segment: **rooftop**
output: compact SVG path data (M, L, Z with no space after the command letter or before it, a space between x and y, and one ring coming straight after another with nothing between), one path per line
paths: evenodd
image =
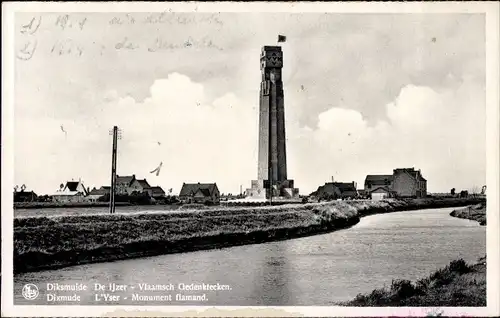
M199 189L202 190L202 193L208 193L208 195L210 195L214 192L217 187L216 183L184 183L180 192L179 196L183 196L194 195ZM203 190L207 190L209 192L207 192Z
M393 175L367 175L365 181L365 183L378 184L384 184L389 183L393 181Z

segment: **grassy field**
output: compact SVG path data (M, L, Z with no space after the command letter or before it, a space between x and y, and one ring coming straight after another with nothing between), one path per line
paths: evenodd
M252 207L269 206L270 202L267 200L263 201L222 201L220 202L221 206L234 207ZM302 199L291 199L289 200L276 200L272 201L272 205L275 206L294 204L298 204L302 203Z
M486 225L486 203L484 202L485 203L480 203L476 205L472 205L462 209L452 211L450 214L452 216L465 219L474 220L480 223L480 225Z
M62 267L87 263L182 252L279 240L327 232L351 226L359 222L360 217L371 214L415 209L460 206L476 203L469 200L455 199L451 200L436 200L338 201L323 203L301 204L259 207L218 207L205 210L195 210L144 212L130 213L73 215L32 217L15 217L14 222L14 269L15 273Z
M422 306L477 307L486 306L486 257L484 257L475 264L468 264L462 259L453 261L446 267L437 271L426 278L419 280L414 283L407 280L393 280L391 286L373 290L370 294L359 294L354 300L339 304L346 306L404 306L413 307Z
M108 207L110 203L106 202L74 202L68 203L64 202L14 202L14 209L32 209L55 208L61 208L94 207ZM125 202L116 202L116 206L128 206L132 204Z

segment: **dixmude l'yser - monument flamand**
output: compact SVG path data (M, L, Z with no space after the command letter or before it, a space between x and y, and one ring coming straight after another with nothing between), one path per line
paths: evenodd
M285 128L284 101L284 94L282 78L283 58L283 53L280 46L264 46L261 51L260 62L262 77L260 89L259 124L258 159L258 171L257 180L252 180L250 189L247 189L247 198L256 199L265 199L270 197L295 198L299 196L299 190L294 187L294 180L288 179L287 172L286 141Z

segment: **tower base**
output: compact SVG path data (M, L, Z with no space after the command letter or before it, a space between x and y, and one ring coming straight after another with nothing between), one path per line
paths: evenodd
M273 185L272 192L272 197L278 197L290 199L291 198L299 198L299 189L294 187L294 180L284 180L286 181L277 182ZM246 190L246 197L254 199L269 199L271 191L268 180L252 180L252 187Z
M266 200L267 196L267 193L265 187L264 189L264 184L263 180L252 180L251 183L251 188L247 189L246 192L246 198L254 199L259 200Z

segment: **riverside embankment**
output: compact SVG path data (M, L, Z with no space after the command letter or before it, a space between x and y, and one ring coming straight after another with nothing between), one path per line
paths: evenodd
M450 213L450 216L477 221L478 222L482 225L486 225L486 205L485 201L475 205L471 205L467 207L455 210Z
M281 240L333 231L351 226L359 222L359 218L370 214L430 208L455 207L477 204L479 200L465 199L427 199L399 201L394 200L380 201L348 201L261 207L253 207L217 208L199 211L186 211L118 214L81 215L42 217L19 217L14 219L14 269L15 273L58 268L74 265L191 251Z
M477 307L486 306L486 257L483 257L474 264L468 264L462 259L452 261L449 265L436 271L427 277L413 282L406 280L397 279L392 281L391 286L373 290L370 294L359 294L354 300L346 302L340 303L340 305L351 306L405 306L409 307L424 306L470 307Z

